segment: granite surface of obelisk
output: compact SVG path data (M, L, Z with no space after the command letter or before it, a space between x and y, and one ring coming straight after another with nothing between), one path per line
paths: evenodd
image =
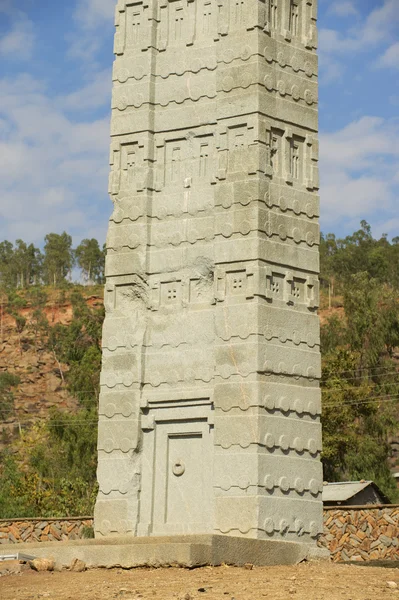
M116 7L115 62L113 72L110 193L114 204L107 237L106 282L98 450L99 493L95 509L96 537L213 534L272 540L298 541L314 545L322 526L322 490L320 404L320 348L318 308L319 230L318 129L316 0L119 0Z

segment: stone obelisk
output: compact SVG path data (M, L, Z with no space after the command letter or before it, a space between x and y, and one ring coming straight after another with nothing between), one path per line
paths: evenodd
M269 540L298 541L313 545L322 529L322 490L320 404L320 347L318 315L319 216L316 0L119 0L116 7L115 63L113 73L110 194L114 203L107 240L106 282L98 451L99 492L95 510L95 536L213 534Z

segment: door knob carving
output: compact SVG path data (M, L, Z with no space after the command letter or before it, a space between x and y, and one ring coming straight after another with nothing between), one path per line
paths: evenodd
M173 474L178 477L183 475L185 471L185 466L182 460L177 460L173 466L172 469Z

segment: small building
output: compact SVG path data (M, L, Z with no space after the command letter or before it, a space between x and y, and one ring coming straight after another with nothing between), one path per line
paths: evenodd
M341 505L348 506L361 506L371 504L391 504L390 500L383 493L373 481L362 481L356 482L346 482L324 483L323 488L322 499L324 507Z

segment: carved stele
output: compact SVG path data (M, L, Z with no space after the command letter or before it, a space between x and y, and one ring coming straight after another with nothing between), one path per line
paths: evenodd
M319 323L317 315L318 299L319 235L316 20L316 0L118 0L116 18L110 184L109 189L114 205L107 240L106 282L98 455L99 492L95 510L96 536L208 533L314 543L322 529Z

